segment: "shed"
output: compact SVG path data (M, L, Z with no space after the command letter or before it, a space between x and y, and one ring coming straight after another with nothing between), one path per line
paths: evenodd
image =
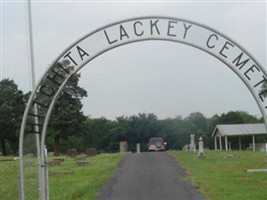
M219 149L222 150L222 138L224 138L225 142L225 149L226 151L231 149L231 144L228 143L228 138L231 137L238 137L239 143L239 148L241 151L241 137L244 136L251 136L252 138L252 150L255 151L255 136L258 135L266 135L266 129L265 124L261 123L256 123L258 124L222 124L216 125L216 126L211 136L215 138L214 139L215 150L217 150L217 138L219 138Z

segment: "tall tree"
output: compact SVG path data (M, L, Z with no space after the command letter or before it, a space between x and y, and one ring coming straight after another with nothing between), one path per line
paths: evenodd
M60 139L68 139L68 137L76 134L80 134L84 133L85 123L86 118L82 111L83 104L82 106L81 99L87 96L86 90L82 88L78 85L80 74L76 74L68 81L62 92L58 98L56 102L52 113L50 119L49 127L50 127L49 135L54 138L54 155L56 156L60 154ZM65 63L63 64L67 65L70 63Z
M198 129L205 130L207 129L207 120L206 118L202 113L198 112L194 112L190 114L185 120L188 120L192 122Z
M167 141L167 148L172 149L181 149L187 142L188 133L186 132L184 132L184 121L182 117L180 116L173 118L169 118L161 120L160 121L160 130L161 130L160 134L164 139L166 143Z
M112 122L103 117L97 119L93 119L88 117L86 121L86 134L84 139L85 143L86 141L87 147L93 147L99 150L106 150L108 145L110 145L106 143L106 138L109 138L109 132L113 127Z
M23 91L19 90L17 86L13 80L5 79L3 79L0 83L0 134L1 146L3 155L7 155L9 153L14 153L18 148L18 137L19 137L18 133L20 124L25 106ZM7 152L7 143L11 144L11 148L13 152Z
M152 137L158 136L160 132L159 127L157 116L151 113L147 114L145 113L139 113L138 115L134 115L128 118L128 129L126 133L126 137L128 142L128 146L129 150L134 151L136 150L136 144L139 143L141 144L141 149L144 150L146 149L146 145L148 141L149 138Z
M251 115L246 112L242 111L229 111L228 113L224 113L219 116L218 119L217 123L220 124L235 124L252 123L256 123L260 121L256 118L257 117Z

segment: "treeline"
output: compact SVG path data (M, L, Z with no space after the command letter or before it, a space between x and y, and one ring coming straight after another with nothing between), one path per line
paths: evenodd
M67 138L62 140L61 149L63 153L70 148L75 148L80 152L84 152L86 148L93 147L102 152L115 152L119 151L119 141L128 141L128 151L136 151L136 143L140 143L142 151L147 151L146 146L149 138L158 136L163 137L167 144L167 149L175 149L179 150L190 141L190 134L195 134L196 138L203 137L206 148L213 148L214 143L211 135L217 123L218 124L252 123L259 123L261 120L243 111L232 111L219 115L215 115L210 118L206 118L202 113L198 112L191 113L189 116L184 118L180 116L174 118L158 119L156 115L151 113L141 113L128 117L123 116L119 117L115 120L109 120L105 118L99 118L95 119L87 117L85 124L85 128L84 133L77 133ZM53 144L51 142L49 145L51 152Z
M66 153L67 149L75 148L82 154L87 148L94 147L100 152L115 152L119 151L119 141L128 141L128 151L135 151L136 147L136 143L140 143L142 151L146 151L146 146L149 138L157 136L163 137L166 142L169 149L181 149L184 145L189 143L190 134L195 134L197 139L201 136L204 140L206 148L213 148L213 141L211 137L212 132L217 124L254 123L262 122L262 120L243 111L232 111L208 118L199 112L194 112L185 118L178 116L174 118L158 119L156 115L152 113L141 113L131 116L122 116L118 117L114 120L110 120L105 118L92 118L84 115L82 111L82 106L81 99L87 96L87 92L82 88L78 86L79 75L76 75L68 84L58 99L50 119L46 143L49 152L53 151L56 156L62 153ZM0 150L3 155L18 154L19 130L23 112L30 93L24 94L19 89L13 80L5 79L0 82L1 91L0 100Z

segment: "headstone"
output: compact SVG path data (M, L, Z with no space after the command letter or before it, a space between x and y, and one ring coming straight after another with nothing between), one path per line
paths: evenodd
M76 159L74 160L79 161L85 161L85 160L87 156L85 155L80 155L74 158Z
M136 145L138 155L140 152L140 143L138 143Z
M236 159L238 157L235 155L227 155L222 157L225 159Z
M56 157L52 160L58 160L56 161L64 162L64 158L60 157Z
M67 152L67 157L75 158L77 155L77 149L68 149Z
M97 155L97 150L94 148L88 148L86 151L86 155L89 157L93 157Z
M204 144L201 136L199 140L199 144L198 157L200 158L204 158Z
M24 161L24 163L23 163L25 168L33 167L34 165L33 161Z
M195 153L196 151L195 137L194 133L193 135L192 133L190 136L190 146L189 144L190 152L191 152Z
M120 145L119 143L120 147L120 152L127 152L128 150L128 148L127 141L120 141Z
M58 160L51 160L53 161L48 161L47 164L49 166L60 166L61 164L62 163Z
M84 166L88 165L89 162L87 161L81 160L77 160L76 163L78 166Z
M50 157L54 156L54 152L48 152L47 156L48 154L48 157Z
M189 145L188 144L186 145L182 148L182 151L184 151L188 152L189 150Z

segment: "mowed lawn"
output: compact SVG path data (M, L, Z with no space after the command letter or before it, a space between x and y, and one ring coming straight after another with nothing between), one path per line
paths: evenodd
M209 200L262 200L267 199L267 172L247 173L246 169L266 168L265 157L265 152L235 151L228 152L222 151L207 151L205 159L200 159L194 154L186 152L176 151L169 151L170 154L181 164L185 167L189 175L187 178L194 183L197 189ZM111 177L114 171L117 167L120 161L126 154L102 154L95 157L86 158L88 165L84 166L77 166L74 159L63 157L64 159L60 166L53 166L49 167L49 187L50 199L55 200L93 200L101 188ZM0 164L0 199L6 200L18 199L17 186L17 178L18 168L17 161L2 161ZM36 169L36 161L32 169ZM49 160L54 159L51 156Z
M85 166L77 166L75 162L64 161L61 166L50 167L50 177L49 181L50 195L50 199L57 200L65 199L74 200L89 200L94 199L98 192L106 182L110 179L118 165L120 161L126 154L114 153L116 154L102 154L95 157L90 157L88 160L89 164Z
M114 171L117 167L120 161L126 154L116 153L112 154L101 154L94 157L85 158L88 164L84 166L78 166L74 158L60 157L64 159L60 166L49 166L49 187L50 199L55 200L93 200L99 191L102 187L112 176ZM0 184L0 200L9 200L18 199L18 161L0 161ZM33 174L29 178L35 177L38 183L37 176L37 159L31 158L34 163L31 170ZM38 195L37 191L28 191L31 189L27 187L27 192L34 194L36 198ZM53 160L55 157L49 157L48 160ZM2 157L0 158L3 160L6 158Z
M267 199L267 172L246 173L246 169L262 169L267 167L265 162L266 156L264 152L236 151L209 151L205 152L205 158L203 159L198 158L197 155L188 152L174 151L168 152L181 164L185 167L189 175L188 179L193 182L198 190L209 200L262 200Z

